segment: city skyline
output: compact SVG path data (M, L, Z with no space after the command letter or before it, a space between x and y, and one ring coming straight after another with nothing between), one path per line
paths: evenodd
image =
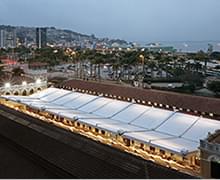
M220 22L219 18L220 13L218 10L220 6L220 2L216 0L206 1L208 0L197 0L191 1L187 0L183 1L177 0L168 0L164 1L158 0L154 1L150 0L139 0L138 2L133 0L122 0L118 1L114 0L105 1L95 0L73 0L75 1L65 0L62 1L58 0L49 0L45 1L41 0L36 1L18 0L9 1L3 0L0 3L1 4L0 19L1 24L5 24L23 26L53 26L64 29L70 29L77 32L88 34L94 34L98 37L104 37L124 39L128 41L181 41L193 41L218 40L218 33L220 30Z

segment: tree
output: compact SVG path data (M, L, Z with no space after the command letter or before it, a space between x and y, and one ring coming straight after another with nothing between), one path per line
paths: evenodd
M195 55L195 60L202 61L204 61L204 65L205 63L204 67L204 71L206 74L207 66L207 62L209 58L207 54L201 50L202 51L197 52Z
M22 76L23 73L24 75L24 70L19 67L17 67L12 70L12 75L15 76Z
M220 92L220 81L213 81L209 83L208 82L207 87L208 89L216 93L217 96Z
M0 62L0 76L4 75L3 66L1 59Z
M102 54L98 53L97 52L94 60L94 64L98 65L98 78L100 82L101 80L101 64L105 63L104 62L104 57L106 57Z

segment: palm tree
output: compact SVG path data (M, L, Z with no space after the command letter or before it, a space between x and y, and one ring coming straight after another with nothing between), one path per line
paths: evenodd
M98 78L100 82L101 80L101 64L105 63L104 62L104 55L99 53L96 53L95 57L94 58L94 63L97 67L98 65Z
M205 63L204 68L204 72L206 75L207 67L207 62L209 59L208 55L204 52L201 50L195 54L195 60L202 61L204 61L204 65Z

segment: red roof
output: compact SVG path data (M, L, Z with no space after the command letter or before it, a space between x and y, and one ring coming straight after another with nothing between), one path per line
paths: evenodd
M1 59L1 62L8 65L12 65L17 64L17 61L12 59L7 59L9 58L5 59Z
M148 89L141 89L133 87L128 87L117 85L108 84L93 82L77 80L70 80L60 84L60 87L65 86L67 87L78 88L82 90L87 90L99 93L108 94L110 95L121 96L123 100L123 98L134 98L132 99L148 102L166 105L173 106L184 109L185 110L189 109L195 111L208 113L212 113L218 115L220 115L220 99L215 98L211 98L196 96L171 92L163 91Z

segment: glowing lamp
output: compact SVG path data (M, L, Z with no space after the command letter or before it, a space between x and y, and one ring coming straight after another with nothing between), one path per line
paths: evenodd
M40 84L41 83L41 79L37 79L36 82L36 84Z
M26 80L25 82L24 80L22 83L23 86L26 86L27 84Z
M9 83L5 83L5 88L10 88L11 86L12 85L8 82Z

